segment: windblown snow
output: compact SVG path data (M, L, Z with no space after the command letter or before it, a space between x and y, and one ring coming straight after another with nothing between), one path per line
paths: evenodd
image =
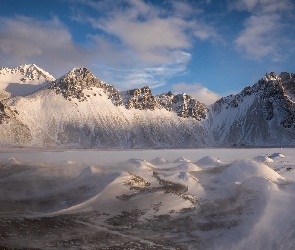
M231 249L295 249L294 236L295 220L293 214L293 208L295 204L295 157L292 149L261 148L259 149L214 149L101 151L85 150L59 151L41 151L30 149L3 149L0 154L0 247L4 249L20 249L24 248L45 249ZM266 156L272 156L273 161L264 161Z

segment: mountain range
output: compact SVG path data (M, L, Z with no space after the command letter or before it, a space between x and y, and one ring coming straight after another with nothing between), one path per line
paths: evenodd
M236 146L295 146L295 75L284 72L279 75L270 72L252 86L245 87L240 93L222 98L208 106L186 94L174 94L170 91L159 95L153 95L151 89L147 86L126 91L121 91L99 79L86 68L76 68L57 79L34 64L30 64L11 69L4 67L0 69L0 145L5 146L76 148L187 148L213 146L227 147Z

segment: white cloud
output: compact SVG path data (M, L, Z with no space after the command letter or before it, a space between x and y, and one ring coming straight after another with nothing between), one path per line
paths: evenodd
M279 44L279 40L277 36L278 35L280 26L278 21L279 17L278 15L266 15L264 16L252 16L247 20L245 24L245 28L240 35L235 41L236 48L241 51L246 53L246 55L255 59L258 59L265 56L271 55L273 59L279 59L278 48Z
M172 86L174 91L176 91L176 93L185 93L190 95L195 98L199 101L208 105L213 103L219 99L221 98L221 96L214 92L208 89L201 84L200 83L190 84L183 83L179 83Z
M34 63L38 64L49 72L58 76L73 68L79 66L84 63L89 59L89 53L83 48L73 42L71 35L65 26L56 18L46 21L40 21L35 19L22 16L20 16L13 18L1 18L2 24L0 28L0 59L4 58L7 64L4 66L18 66L25 63Z
M250 17L245 20L244 24L244 28L234 42L236 49L244 54L246 57L254 59L259 59L266 57L273 61L281 61L285 59L289 53L283 52L285 44L290 43L290 39L286 31L289 25L286 17L292 12L293 6L289 0L238 0L236 1L228 1L228 5L231 10L246 11L250 13Z
M206 40L210 41L219 37L213 27L195 18L203 12L193 7L185 1L175 1L163 2L163 9L160 4L156 6L141 0L100 1L100 2L85 0L83 2L88 5L97 10L97 17L90 17L85 14L83 18L80 11L78 21L87 20L97 30L97 34L89 36L96 42L96 51L97 55L96 68L105 70L103 77L115 85L122 85L121 89L133 87L139 87L143 85L149 85L153 87L164 85L168 79L174 76L185 73L187 65L191 58L191 54L187 52L193 45L195 39L200 40ZM105 58L103 61L99 58Z
M119 39L122 44L128 49L134 52L140 61L147 63L154 64L167 63L173 61L173 51L188 49L192 46L192 38L196 37L202 40L210 39L216 36L215 28L196 20L188 20L193 12L191 7L187 4L174 1L173 4L174 8L178 7L177 12L175 9L172 13L146 3L140 0L128 1L129 7L110 10L106 17L94 18L87 18L94 27L114 36Z

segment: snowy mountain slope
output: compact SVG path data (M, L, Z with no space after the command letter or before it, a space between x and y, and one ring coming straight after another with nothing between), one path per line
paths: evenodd
M222 98L208 107L186 94L175 95L171 92L154 96L148 86L127 91L119 91L115 87L100 80L85 68L76 68L63 76L29 95L10 98L6 95L2 99L0 107L0 123L1 145L18 145L44 147L57 147L139 148L149 148L158 147L162 148L208 146L262 146L295 145L295 75L284 72L279 76L272 73L268 74L251 87L246 87L241 93ZM1 68L0 82L13 72L25 74L27 78L35 81L44 79L53 80L50 75L34 65L25 65L10 71L6 68Z
M222 98L209 107L208 118L205 122L208 131L211 131L209 140L211 145L225 146L242 145L260 146L267 145L295 145L295 112L294 93L294 75L289 74L289 78L284 74L280 76L271 73L267 75L251 87L246 87L241 93Z
M50 82L56 80L53 76L43 70L34 64L27 64L11 69L4 67L0 68L0 89L10 93L14 96L22 95L26 95L31 93Z
M10 98L11 96L11 94L5 91L0 89L0 101L6 99Z
M28 144L32 140L32 136L30 132L30 128L26 125L22 123L22 121L18 118L19 114L16 110L8 106L7 104L0 102L0 125L1 127L0 132L1 144L8 145L19 145Z

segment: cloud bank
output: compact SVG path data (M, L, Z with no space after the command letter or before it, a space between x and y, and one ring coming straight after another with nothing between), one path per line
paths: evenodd
M200 83L190 84L182 83L177 84L173 85L173 90L177 92L177 93L181 93L185 92L185 93L190 95L195 98L199 101L206 104L207 105L214 103L216 101L221 98L221 96L208 89L201 84Z

